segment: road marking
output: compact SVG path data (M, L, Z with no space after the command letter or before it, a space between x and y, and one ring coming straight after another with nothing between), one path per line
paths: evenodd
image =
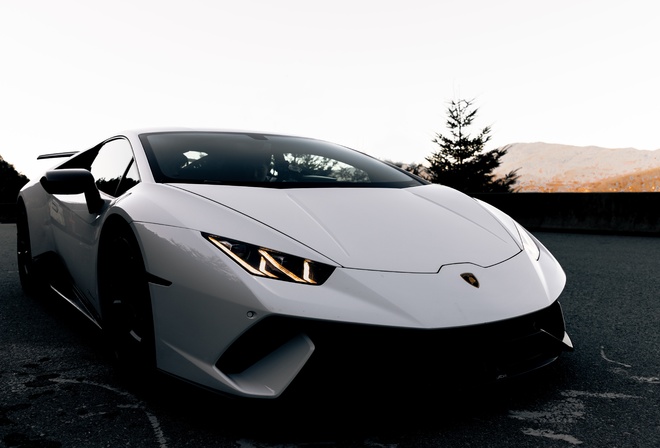
M584 391L569 390L560 392L562 396L571 397L585 397L594 398L617 399L639 399L644 398L639 396L608 392L602 393L596 393Z
M557 434L552 431L548 430L537 430L530 428L524 428L522 431L524 434L537 437L542 437L551 439L564 441L569 443L573 445L578 445L584 443L576 438L570 435L564 434Z
M642 376L632 375L627 370L620 368L613 368L609 370L612 371L611 372L625 377L641 383L650 384L660 384L660 377L653 376L647 377Z
M573 425L579 420L586 418L586 405L583 398L612 399L642 399L643 397L625 394L609 392L600 393L575 390L566 390L559 393L564 398L547 405L545 410L537 411L509 411L509 417L514 419L533 422L540 426L553 426L565 430L568 426ZM552 430L544 428L536 429L527 427L520 430L525 434L529 436L540 437L563 441L573 445L578 445L584 442L569 434L556 433Z
M535 411L509 411L509 417L520 420L530 420L540 424L563 425L575 423L578 419L582 419L585 414L585 406L584 402L578 399L570 397L551 406L548 410L539 412Z
M606 357L603 346L601 346L600 350L601 356L605 361L619 365L620 365L627 368L631 368L633 366L616 361L612 360Z
M647 377L631 376L631 378L635 380L643 383L654 384L660 384L660 377Z
M104 384L83 380L74 380L62 378L53 378L49 380L55 383L85 385L102 388L117 394L136 403L137 404L131 404L117 405L117 408L122 409L134 409L144 412L151 426L159 448L167 448L167 440L163 432L158 419L155 415L148 411L142 402L133 395L128 392Z

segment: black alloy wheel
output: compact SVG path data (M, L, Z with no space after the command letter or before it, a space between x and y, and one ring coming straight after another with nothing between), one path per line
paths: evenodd
M145 378L155 371L155 347L153 317L148 282L143 260L138 243L131 230L127 228L116 231L102 241L99 263L99 289L103 313L104 325L112 350L121 370L135 377Z

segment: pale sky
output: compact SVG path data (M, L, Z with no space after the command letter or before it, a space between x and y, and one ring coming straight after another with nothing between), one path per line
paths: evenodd
M660 81L658 7L654 0L497 0L334 0L330 1L278 0L176 0L0 0L0 156L30 177L35 174L34 158L41 153L83 150L125 129L169 126L202 127L290 133L334 141L388 160L420 163L437 148L431 141L437 132L445 133L446 106L453 99L472 99L479 110L473 133L492 125L491 149L514 142L545 142L580 146L627 147L649 150L660 149Z

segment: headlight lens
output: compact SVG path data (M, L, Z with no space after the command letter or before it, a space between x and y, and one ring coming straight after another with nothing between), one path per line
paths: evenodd
M521 238L523 245L524 250L528 253L531 258L538 261L540 257L540 250L534 239L528 231L518 224L516 222L516 227Z
M204 237L252 275L297 283L313 285L321 285L327 280L334 270L333 266L303 258L279 252L247 243L210 234L203 233Z

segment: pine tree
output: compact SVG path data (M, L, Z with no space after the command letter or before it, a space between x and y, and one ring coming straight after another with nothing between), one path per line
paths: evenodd
M426 159L430 164L431 181L435 183L440 183L467 193L496 192L512 192L518 177L515 170L507 174L502 178L496 179L492 171L499 166L501 157L507 153L508 147L499 148L489 151L484 151L484 147L491 139L489 126L485 127L475 138L466 131L472 124L478 111L477 107L472 109L472 101L465 100L451 101L447 111L448 118L446 124L449 131L449 137L438 133L433 141L439 146L439 150Z

